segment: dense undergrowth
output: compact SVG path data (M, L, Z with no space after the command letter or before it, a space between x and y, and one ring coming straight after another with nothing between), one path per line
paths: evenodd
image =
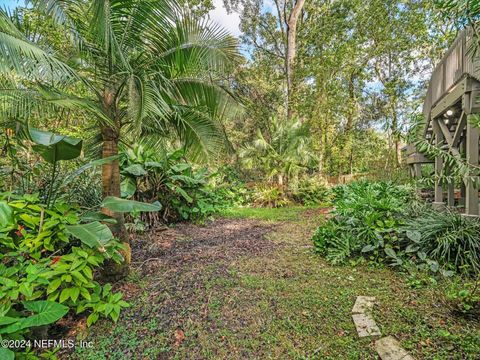
M109 283L100 284L96 279L97 269L107 261L121 262L123 259L121 254L122 246L113 236L108 227L96 221L91 222L81 216L78 208L58 201L54 206L47 207L40 201L38 195L25 195L21 196L5 193L0 195L0 316L0 332L2 339L10 341L16 346L3 346L0 352L1 359L13 359L15 353L8 348L16 349L23 348L28 350L34 339L42 337L42 328L55 322L70 312L77 314L87 313L87 326L96 322L100 316L118 320L121 310L129 305L122 299L122 294L113 292ZM28 358L34 358L33 354Z
M329 219L317 229L313 237L316 250L334 264L349 262L353 263L364 262L390 265L407 274L413 287L421 286L423 281L438 281L451 277L447 290L454 306L464 312L477 311L480 305L479 286L480 256L480 219L464 216L453 210L439 211L432 209L430 205L418 201L412 188L385 182L372 182L362 181L334 188L334 208Z

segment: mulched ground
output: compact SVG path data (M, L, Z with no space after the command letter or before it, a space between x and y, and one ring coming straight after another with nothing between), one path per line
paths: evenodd
M228 279L230 266L242 257L265 256L281 246L267 239L266 235L280 225L247 219L218 219L203 225L183 223L171 228L157 229L132 240L132 257L135 261L132 266L136 274L147 281L147 287L142 289L131 282L125 282L118 289L123 292L127 301L134 300L141 292L148 293L148 298L141 301L151 305L147 307L126 310L122 316L127 322L127 331L130 326L136 329L140 326L154 321L162 326L158 329L175 328L169 342L173 348L180 346L184 338L184 328L191 322L200 321L208 324L213 331L216 327L216 321L210 317L209 306L208 284L219 279Z
M272 251L278 245L265 238L266 234L273 230L274 225L254 220L245 220L220 219L203 225L197 225L185 223L180 224L173 228L161 228L146 234L132 241L132 257L135 261L133 267L139 274L146 275L157 273L159 267L167 268L171 271L184 269L189 266L204 266L222 261L232 261L243 256L258 256Z

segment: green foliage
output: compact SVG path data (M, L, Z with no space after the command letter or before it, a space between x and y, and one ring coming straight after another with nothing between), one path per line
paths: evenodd
M106 208L113 212L123 213L144 212L151 212L160 211L161 207L160 203L151 204L132 200L124 199L119 198L110 196L105 198L102 203L102 207Z
M472 281L468 279L467 280L461 279L456 279L450 283L446 290L447 299L448 299L456 311L460 311L463 313L474 313L480 311L480 276L476 280Z
M162 207L153 204L149 206L161 212L161 217L150 214L140 217L151 226L159 221L198 220L206 218L219 210L225 203L224 196L226 189L218 189L208 183L211 176L205 168L196 168L184 159L184 150L163 153L159 153L151 149L147 149L142 145L136 145L132 148L125 150L121 162L121 172L123 177L122 186L122 195L127 198L147 202L158 202ZM135 201L121 200L126 203L135 204ZM134 210L129 207L128 211Z
M315 159L311 147L311 139L309 136L309 128L298 120L293 120L285 121L279 118L272 118L269 133L264 135L258 128L256 133L256 137L253 142L244 146L239 153L242 163L246 169L254 170L262 172L258 175L271 181L276 180L277 184L281 186L286 183L291 179L296 179L300 174L305 172L315 166Z
M314 242L320 251L326 254L329 259L336 264L355 254L368 253L374 257L382 257L386 255L397 261L396 255L393 249L398 247L398 237L396 232L401 224L401 214L406 210L408 197L412 195L409 189L389 183L378 182L380 183L359 182L348 185L338 186L333 191L335 197L333 217L327 224L325 229L320 228L314 236Z
M76 158L80 155L82 148L82 140L65 136L58 135L53 133L36 129L30 127L28 130L30 140L34 142L33 150L39 153L44 159L46 161L53 164L61 160L70 160Z
M79 157L82 141L77 139L21 126L15 134L11 131L7 141L9 156L5 159L0 159L0 182L5 188L17 194L30 193L39 193L41 198L48 204L54 204L57 199L64 202L77 203L83 207L92 208L99 206L101 202L100 172L98 170L101 166L117 159L115 156L89 161ZM72 147L58 145L67 140L76 144ZM45 160L44 155L57 159L52 163ZM73 157L76 160L62 161ZM35 139L37 143L33 142L31 138ZM42 141L44 145L39 145Z
M68 307L58 303L50 301L36 300L38 301L25 301L21 302L23 310L20 310L20 302L18 305L16 309L2 305L0 307L0 339L23 339L23 335L33 328L54 323L65 315L70 311ZM0 354L3 359L14 359L15 352L3 346Z
M292 193L293 200L298 203L308 206L318 205L322 203L328 203L331 199L331 194L330 189L327 184L325 180L313 176L301 179L298 184L295 185L291 191Z
M450 266L455 270L463 272L480 272L480 220L476 218L468 217L462 215L455 211L449 210L442 212L435 211L427 208L423 208L422 214L408 221L405 227L407 234L406 238L410 250L419 249L426 254L428 258L432 259L445 266Z
M410 188L387 183L358 182L333 188L335 209L332 218L318 228L313 238L316 249L334 263L340 263L353 256L363 256L371 261L388 263L393 266L400 266L411 273L413 268L435 274L450 276L455 272L474 274L479 272L480 256L480 221L474 218L466 217L454 211L438 212L428 206L418 204Z
M284 188L280 186L273 185L267 184L258 184L253 190L251 199L254 206L263 207L269 207L273 208L282 207L288 205L290 201Z
M32 338L31 330L36 327L53 323L62 317L71 309L79 313L87 309L91 310L89 325L95 322L100 314L116 321L122 307L127 306L120 293L112 294L109 285L104 285L102 293L98 289L102 287L94 280L95 271L108 259L118 263L124 260L120 252L123 248L106 226L98 222L83 223L78 208L59 202L48 208L40 201L38 195L27 195L21 196L5 193L0 195L0 254L0 310L2 317L0 324L0 336L5 339Z

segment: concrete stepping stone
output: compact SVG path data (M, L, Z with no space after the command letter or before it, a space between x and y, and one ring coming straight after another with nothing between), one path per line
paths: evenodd
M353 308L352 311L353 314L363 314L366 312L370 311L373 307L375 303L376 298L374 297L362 296L358 296L355 303Z
M415 360L412 356L408 354L408 352L402 348L399 343L393 336L388 336L375 341L375 347L378 354L382 360Z
M381 336L380 330L375 322L369 315L365 314L353 314L352 317L356 327L357 332L359 337Z

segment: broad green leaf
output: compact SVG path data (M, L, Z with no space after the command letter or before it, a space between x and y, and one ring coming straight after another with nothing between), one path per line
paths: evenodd
M101 206L113 212L121 213L142 212L153 212L161 210L161 205L157 202L152 204L140 202L132 200L123 199L115 197L106 197L103 202Z
M421 233L418 231L414 231L408 230L406 233L407 237L411 240L416 243L419 243L421 239Z
M84 221L96 221L114 224L117 222L115 219L103 213L99 212L87 212L82 216L81 220Z
M0 359L5 360L13 360L15 359L15 355L14 352L9 349L5 348L0 348Z
M385 248L384 250L387 255L388 256L396 259L397 257L396 252L391 248Z
M31 147L37 152L48 162L52 164L60 160L68 160L76 158L80 155L82 148L82 139L72 138L67 136L59 135L47 131L43 131L29 127L30 140L37 144Z
M50 283L47 288L47 294L49 294L53 292L58 289L62 282L61 278L57 278L51 282Z
M35 313L36 314L21 320L21 329L30 327L37 326L47 325L55 322L64 316L69 311L68 307L58 303L49 301L26 301L22 303L26 309Z
M87 318L87 325L88 327L95 323L98 319L99 318L99 314L95 312L93 313L91 313Z
M71 288L66 288L62 290L60 294L59 302L62 303L67 300L67 299L71 297Z
M124 198L128 198L134 195L135 192L137 188L134 180L130 179L131 178L127 178L123 180L121 184L121 197Z
M76 238L80 239L83 243L92 248L96 248L100 247L104 245L113 238L113 234L107 226L97 221L90 223L86 224L72 225L65 225L66 231Z
M122 170L125 172L132 175L137 176L142 176L147 174L147 173L141 164L133 164Z
M419 258L423 261L426 260L427 256L427 254L426 253L422 251L418 251L417 254Z
M77 300L80 293L80 289L77 287L71 289L71 294L70 296L73 302L75 303Z
M176 187L175 190L178 193L189 203L191 203L193 202L193 198L189 196L186 192L186 191L179 187Z
M363 247L361 251L362 253L366 252L370 252L376 249L377 248L373 245L367 245Z
M20 320L19 318L6 316L0 316L0 326L11 324L16 322Z
M406 253L410 253L415 252L419 250L419 246L415 245L408 245L406 249L405 250Z
M13 212L12 208L8 205L6 201L0 201L0 227L8 227L12 225L13 225L14 221L13 220Z
M31 284L24 282L19 286L19 290L25 297L29 298L32 297L33 293L33 287Z

